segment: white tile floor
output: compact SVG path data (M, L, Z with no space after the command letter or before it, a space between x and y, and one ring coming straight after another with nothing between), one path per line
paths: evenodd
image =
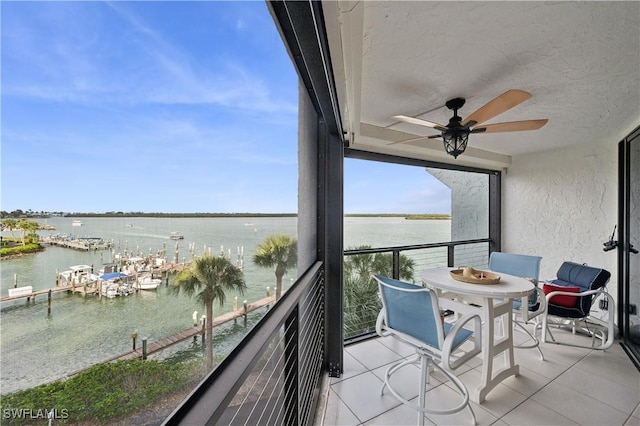
M613 347L605 352L551 344L540 344L546 360L541 360L536 349L516 349L515 358L520 367L520 376L506 379L487 395L486 401L479 405L471 403L478 425L627 425L640 426L640 374L617 341ZM344 348L344 374L339 378L329 378L320 404L316 425L416 425L417 412L402 404L388 391L379 395L388 363L414 354L411 348L389 337L372 339ZM407 398L417 397L418 389L419 367L410 366L394 374L392 379L401 394ZM435 374L431 381L427 395L428 404L436 406L441 402L457 396L450 383L441 383L438 379L444 377ZM455 372L470 390L474 389L481 379L480 358L475 358ZM425 425L469 425L472 420L467 410L452 415L444 416L427 415ZM554 336L585 341L586 337L554 330Z

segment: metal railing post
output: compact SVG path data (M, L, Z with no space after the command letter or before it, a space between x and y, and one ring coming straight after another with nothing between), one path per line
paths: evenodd
M398 250L393 250L393 278L396 279L400 279L400 251Z

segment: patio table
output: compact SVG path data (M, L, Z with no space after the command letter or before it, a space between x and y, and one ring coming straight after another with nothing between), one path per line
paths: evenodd
M482 375L481 382L475 390L472 396L472 400L477 403L482 403L489 392L505 378L519 375L519 367L514 360L512 305L512 300L530 295L534 290L534 285L526 279L499 272L500 280L497 284L474 284L458 281L450 277L449 272L454 268L446 267L422 270L421 277L425 283L439 294L441 307L459 313L475 312L480 314L482 318ZM504 355L504 367L494 372L494 358L500 354ZM482 299L482 306L464 303L465 296L474 296ZM500 334L496 335L496 319L502 317L502 329ZM448 293L454 293L458 297L448 298Z

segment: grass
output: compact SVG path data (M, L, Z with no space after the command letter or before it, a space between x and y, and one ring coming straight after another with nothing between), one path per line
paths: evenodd
M53 410L57 421L64 423L87 422L91 424L104 424L115 419L120 419L145 407L151 406L162 397L192 387L202 376L204 370L202 361L198 360L187 363L172 364L149 360L145 361L134 359L96 365L65 381L58 381L7 395L0 399L0 411L2 415L2 424L41 424L49 411Z

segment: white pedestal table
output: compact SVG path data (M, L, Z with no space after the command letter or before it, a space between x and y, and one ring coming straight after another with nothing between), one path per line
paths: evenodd
M451 278L449 272L455 268L443 267L421 271L421 277L426 285L436 290L439 295L441 307L462 314L470 312L480 313L482 320L482 376L480 384L471 396L475 403L482 403L489 392L505 378L519 375L519 367L514 360L512 301L530 295L534 290L534 285L526 279L499 272L500 280L497 284L476 284L461 282ZM504 366L494 373L494 358L502 353L504 357ZM463 301L467 297L481 298L481 306L472 305ZM502 335L496 335L496 319L502 317Z

